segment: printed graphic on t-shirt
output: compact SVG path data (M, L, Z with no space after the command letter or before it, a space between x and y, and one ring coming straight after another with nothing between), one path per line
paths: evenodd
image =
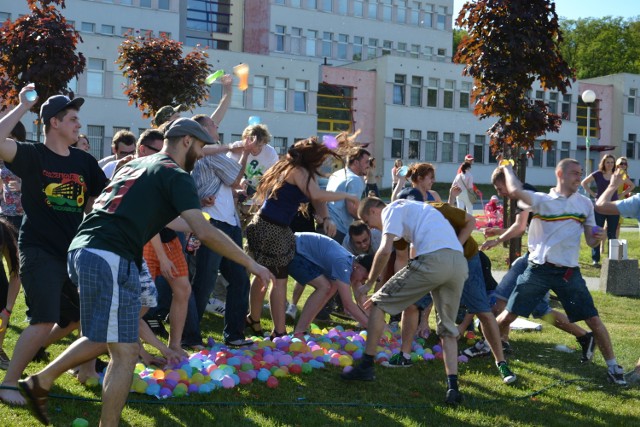
M67 173L43 170L43 175L45 180L50 182L44 189L47 205L56 211L60 211L76 213L82 212L84 208L87 187L83 176L75 173Z
M251 185L257 186L257 184L264 171L260 164L258 160L253 160L248 163L245 172L245 178L253 184Z

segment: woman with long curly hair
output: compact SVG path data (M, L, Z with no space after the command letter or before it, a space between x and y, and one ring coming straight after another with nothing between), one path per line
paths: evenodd
M248 252L256 261L270 269L276 278L270 293L270 307L274 328L271 334L272 338L286 334L285 318L288 265L295 255L295 237L290 225L301 204L311 202L316 212L316 218L320 218L326 229L331 227L335 233L335 226L329 218L326 202L347 199L359 204L359 198L347 193L325 191L319 187L316 179L320 167L329 156L339 158L338 154L312 137L295 143L288 151L287 155L270 168L263 176L254 197L254 206L261 206L246 228ZM266 290L264 285L255 279L251 285L250 300L250 310L247 320L247 324L256 335L262 332L259 319Z

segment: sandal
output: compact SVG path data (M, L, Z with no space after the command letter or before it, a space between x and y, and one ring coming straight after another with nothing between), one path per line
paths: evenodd
M37 376L30 376L24 380L20 380L18 383L30 405L33 413L39 421L45 425L49 425L50 423L47 410L48 390L46 390L40 386Z
M269 337L272 341L276 338L282 337L288 334L286 333L288 332L278 332L274 330L274 332L273 330L269 336Z
M250 315L245 318L245 323L247 328L251 329L252 333L256 336L262 337L264 336L264 332L261 326L260 321L261 320L254 320ZM256 330L256 326L257 324L257 328Z

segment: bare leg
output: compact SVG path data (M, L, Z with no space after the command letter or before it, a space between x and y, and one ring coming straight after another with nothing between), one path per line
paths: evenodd
M418 327L419 319L419 311L416 305L412 305L403 311L401 322L401 337L402 341L401 346L401 351L405 353L411 353L411 348L412 342Z
M580 337L586 335L587 331L576 324L570 322L566 314L559 312L555 310L552 310L551 314L553 318L553 326L566 332L570 333L576 337Z
M30 362L40 347L44 345L54 324L52 323L41 323L30 325L23 331L15 345L13 353L7 372L1 386L16 387L20 378L26 367ZM0 389L0 399L8 403L16 405L25 405L26 401L18 390Z
M307 299L300 314L300 316L294 330L294 333L298 333L305 332L315 317L324 306L329 299L335 292L335 287L323 276L319 276L308 284L316 289L312 293ZM294 290L294 305L298 301L295 297L295 293L298 287L304 289L302 286L296 283L296 290Z
M458 325L458 330L460 334L463 334L466 330L473 320L474 316L473 314L467 313L464 318L462 322Z
M249 317L255 321L259 321L261 317L263 305L267 289L265 288L263 283L258 277L254 277L251 283L250 291L249 312Z
M509 332L511 324L518 316L505 310L498 316L497 321L501 337L503 341L508 342Z
M445 366L445 370L447 375L457 375L458 371L457 356L458 347L457 342L457 338L450 336L441 336L441 344L443 351L443 357Z
M292 294L292 298L291 302L292 304L297 305L302 295L304 290L304 286L297 282L295 282L294 289ZM310 284L313 283L312 281Z
M133 373L139 352L139 344L137 343L107 343L111 357L111 359L104 379L102 399L103 403L100 424L101 427L117 427L119 423L121 413L129 393L130 388L132 381Z
M501 341L500 331L494 315L490 312L484 312L480 313L476 313L481 323L484 336L492 351L496 362L500 362L505 360Z
M433 304L431 304L422 310L422 315L418 326L417 333L420 337L427 339L426 338L430 335L431 331L429 323L429 318Z
M286 304L287 278L283 279L276 279L275 283L270 292L270 307L271 315L274 325L274 332L279 334L286 333L286 320L285 316Z
M168 280L173 295L169 313L170 325L170 330L169 347L173 350L181 353L187 356L181 347L181 340L186 318L188 303L191 293L191 286L186 275Z
M377 353L377 349L378 343L386 325L385 318L385 312L373 304L370 310L370 312L367 330L367 337L365 353L374 357Z
M599 316L595 316L590 318L585 320L585 321L593 333L597 344L605 360L609 360L615 357L612 346L611 340L609 334L605 325L601 320Z

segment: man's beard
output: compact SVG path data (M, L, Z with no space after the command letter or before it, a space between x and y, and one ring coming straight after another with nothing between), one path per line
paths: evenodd
M195 152L194 145L192 144L187 152L185 156L185 161L184 168L186 172L192 172L194 168L196 162L198 158Z

